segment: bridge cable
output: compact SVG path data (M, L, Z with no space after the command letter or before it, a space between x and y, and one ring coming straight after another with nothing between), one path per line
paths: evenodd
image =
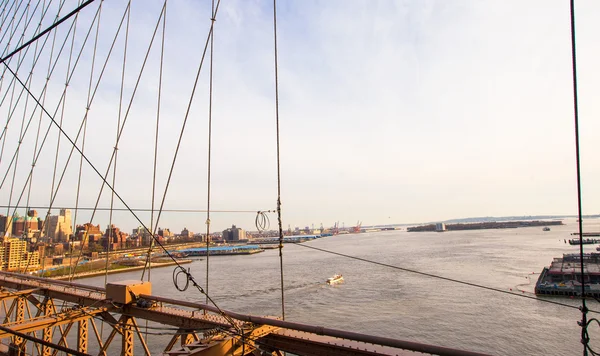
M119 128L115 146L117 146L120 141L128 117L142 77L152 46L154 42L159 25L164 12L164 6L160 14L147 50L139 73L122 123L120 128ZM96 200L95 207L90 218L89 223L90 225L93 220L97 211L96 208L99 204L105 186L109 186L116 196L118 196L115 189L108 183L107 179L110 172L116 155L116 151L114 149L104 175L100 175L103 183L101 186ZM129 2L125 13L129 14L130 8ZM77 260L78 263L82 255L82 251L81 250ZM88 234L86 233L84 237L85 242L88 238ZM92 168L99 174L99 172L92 164ZM88 159L83 155L84 159L90 163ZM120 197L119 200L123 201ZM139 218L135 218L139 221Z
M94 72L96 60L98 42L100 29L102 8L103 2L101 1L98 7L98 11L92 56L91 62L89 82L88 86L83 131L81 149L83 153L85 150L85 145L87 134L87 127L89 111L91 107L91 96ZM81 188L81 182L83 167L83 158L80 156L76 193L74 216L73 220L76 227ZM78 265L79 257L77 259L77 263L74 268L72 263L72 259L74 251L73 248L73 243L71 243L70 259L70 267L72 270L68 281L72 281L74 275ZM80 245L80 254L82 253L84 244ZM106 246L109 246L108 242Z
M278 73L278 58L277 35L277 21L276 0L273 0L273 24L274 46L274 63L275 85L275 105L276 127L276 140L277 162L277 212L279 235L279 247L278 245L279 252L280 272L281 294L282 319L285 320L284 284L283 257L283 232L281 212L281 184L280 161L280 136L279 113L279 96Z
M207 202L206 225L206 291L208 294L209 282L209 273L210 241L210 212L211 190L211 158L212 136L212 116L213 94L213 68L214 60L213 62L214 44L214 23L216 20L215 15L215 4L214 0L211 0L211 22L210 51L209 74L209 93L208 116L208 131L207 176ZM208 304L208 297L205 302Z
M433 278L464 285L501 293L510 295L557 305L574 309L579 309L579 307L550 300L522 294L518 294L498 288L481 285L476 283L468 282L456 279L433 274L416 270L367 259L334 251L328 250L298 242L293 242L294 245L315 250L334 255L385 267ZM591 312L600 314L600 310L587 310Z
M156 187L157 166L158 158L158 148L161 100L163 76L164 54L165 43L167 0L163 3L165 11L163 18L163 24L161 36L161 51L160 55L158 88L157 103L157 111L155 131L154 149L153 170L150 218L150 228L154 227L154 222ZM144 268L142 271L141 280L143 282L146 269L148 269L148 275L147 280L150 281L151 277L151 259L154 246L154 240L152 237L148 250ZM153 233L153 231L144 230L143 234L143 238Z
M2 146L0 149L0 163L2 160L5 146L6 138L6 134L11 120L14 113L14 108L11 113L12 101L12 97L9 106L9 114L7 117L6 122L0 135L0 139L2 140ZM4 106L3 105L10 91L9 89L15 85L15 81L14 77L9 81L8 87L0 101L0 106ZM2 86L4 83L4 78L7 69L3 68L2 74L0 78L0 93L2 90ZM16 32L16 28L9 38L9 42L4 49L3 54L8 50L13 37ZM23 60L17 62L17 73L20 69L23 62ZM34 33L38 33L40 31L42 23L40 22L37 27ZM43 49L47 42L48 38L46 37L42 46ZM59 7L59 12L66 0L63 0ZM44 18L50 7L50 3L44 13ZM25 51L25 56L29 51L30 47L27 47ZM12 60L12 57L6 62L10 64ZM27 24L26 27L28 27L32 17ZM41 51L38 55L38 59L41 55ZM18 43L20 43L23 39L22 37ZM22 94L22 91L18 100L19 101ZM56 20L59 18L57 16Z
M73 32L70 45L68 62L65 75L65 83L68 83L70 70L73 56L73 50L75 46L75 40L76 36L77 24L79 17L78 13L73 20ZM57 144L53 172L50 201L51 206L54 201L53 194L55 183L61 137L60 132L57 132ZM78 183L76 195L76 200L74 212L72 233L76 231L76 225L79 200L79 189L81 177L79 173L78 179ZM64 119L67 96L67 91L65 90L62 102L60 122L58 123L62 126ZM70 247L69 266L72 267L72 260L73 242L71 239ZM40 125L44 113L40 110ZM54 36L55 38L58 31L54 31ZM47 90L44 93L44 99L45 101ZM48 218L49 216L50 209L48 209L48 213L46 217ZM90 28L93 26L93 21ZM95 61L95 55L93 59ZM41 104L44 105L44 101ZM98 17L99 19L99 12ZM58 193L58 186L57 191Z
M15 1L11 1L10 6L7 11L6 8L7 7L9 3L7 0L2 12L3 15L6 11L6 14L2 19L0 23L0 31L5 28L4 25L6 21L10 16L10 11L11 13L12 8L16 3ZM2 73L0 76L0 92L2 91L2 87L4 83L4 76L6 72L6 69L3 69ZM7 52L10 46L10 38L4 49L2 52L2 56ZM6 33L10 32L9 30L5 30L2 35L2 39L0 39L0 43L1 43Z
M131 11L128 11L127 17L124 41L122 68L120 88L117 121L115 138L114 155L113 169L112 184L114 188L116 185L116 180L119 139L119 131L121 124L123 101L123 97L125 78L127 57L127 53L129 38L130 18ZM116 229L113 228L114 192L111 192L108 231L106 251L105 268L105 273L104 278L105 286L108 281L109 258L111 246L113 242L114 234L116 234ZM117 236L117 241L120 246L123 242L121 236ZM130 6L131 2L130 0L127 5Z
M22 205L11 205L12 208L26 208L28 207L34 209L74 209L74 206L65 206L67 205L56 206L28 205L30 206ZM205 209L163 209L163 212L186 213L205 213L208 211ZM254 210L215 210L211 209L211 213L236 213L234 214L245 213L255 214L258 212ZM112 210L117 211L125 211L129 212L130 210L136 212L151 212L152 208L133 208L129 209L125 208L113 208ZM100 207L96 208L92 207L83 207L79 206L78 209L81 211L90 211L94 210L103 211L107 211L111 210L109 207ZM264 211L259 211L259 213L266 213L275 212L275 210L272 211L266 210ZM4 208L8 207L8 205L0 205L0 208Z
M53 125L57 127L59 130L84 159L96 174L101 178L103 185L107 187L114 192L115 195L120 201L130 212L137 221L147 230L147 228L141 219L129 207L129 206L122 197L118 194L107 180L101 173L64 130L57 122L55 119L40 102L29 90L25 89L27 94L31 96L48 117ZM187 281L193 285L197 290L203 294L206 294L204 290L195 280L189 271L187 271L181 265L158 239L153 235L155 241L165 253L175 264L177 269L186 275ZM233 327L237 329L237 326L218 306L210 296L208 296L210 302L219 310L221 315L229 320ZM15 72L5 63L4 63L8 70L16 79L21 86L25 87L25 85ZM215 16L218 10L219 9L220 0L217 3L215 10ZM207 38L207 44L205 47L203 59L205 55L208 42ZM200 66L197 76L198 77L202 66ZM189 115L189 106L187 112ZM163 205L164 201L165 197L163 197ZM195 83L197 84L197 79Z
M56 27L68 19L76 14L84 8L96 0L88 0L69 13L59 20L53 23L53 24L37 35L35 36L24 44L20 46L4 57L0 58L0 64L4 63L5 61L21 51Z
M26 236L29 237L29 228L30 224L26 221L29 214L29 208L30 200L33 178L33 171L35 167L35 153L37 149L39 141L41 124L41 115L38 123L38 127L36 131L36 137L34 147L32 160L31 171L32 176L29 183L26 201L25 222L25 226ZM53 54L56 36L56 32L55 30L53 43L51 49L51 53L49 61L48 70L49 72L52 59L52 54ZM32 257L28 254L28 259L24 271L26 273L28 269ZM43 10L42 12L39 24L41 24L45 16L45 12ZM37 51L38 46L38 42L36 42L34 53L34 58ZM31 72L33 72L36 62L35 59L32 64ZM53 0L49 0L48 7L52 4ZM39 219L36 223L38 230L39 228ZM42 6L42 11L45 6L45 0ZM34 114L37 108L34 108ZM33 215L32 218L36 218ZM43 50L41 48L40 52Z
M29 237L30 230L29 227L30 223L26 220L29 216L29 210L27 207L25 210L25 215L24 220L25 218L24 232L26 237ZM31 184L31 180L28 188L28 192L26 200L26 206L30 203ZM44 0L42 4L42 11L41 13L40 24L43 19L44 13L44 9L46 4L46 0ZM25 107L23 117L23 125L26 117L28 98L26 98ZM25 268L25 273L29 267L29 263L31 259L31 255L29 253L27 261ZM32 65L31 72L33 72L35 68L35 60L32 60ZM34 54L37 53L38 44L37 41L34 50ZM35 143L36 147L39 137L39 132L38 132ZM36 11L32 12L32 20ZM31 87L32 79L29 82L29 87ZM30 252L28 247L25 252ZM35 54L33 58L35 59Z
M10 169L15 162L15 159L17 155L18 149L21 146L24 136L28 130L35 114L35 109L28 122L27 126L24 131L23 135L19 136L19 140L16 151L13 155L8 167L0 184L0 190L4 185L9 173ZM16 109L16 105L15 108L9 114L3 131L0 135L6 138L7 129L10 122ZM42 48L38 54L37 52L36 63L40 59L42 52L46 45L49 37L46 37L42 45ZM16 72L20 71L19 70L24 61L18 61ZM47 88L47 82L40 95L40 99ZM29 81L33 74L34 73L30 72L25 82ZM22 90L17 99L17 104L21 98L24 91ZM1 106L8 93L8 90L0 103L0 107ZM61 49L61 53L64 48L66 42L66 38ZM1 158L4 146L0 152L0 158ZM14 77L11 81L11 85L15 81ZM26 55L29 49L29 48L24 51ZM54 65L53 69L58 62L58 58ZM12 206L9 203L9 210ZM12 99L10 105L8 106L12 106ZM5 140L3 140L4 145Z
M7 14L2 18L0 25L0 30L2 30L3 29L7 19L11 17L10 15L11 15L13 7L13 6L18 3L14 1L7 1L2 12ZM8 3L11 3L10 7L6 11L6 5L7 7ZM3 52L2 56L8 50L8 46ZM0 39L0 43L3 41L4 35L3 33L3 37ZM7 34L8 31L3 32ZM20 5L21 1L18 6L20 7Z
M33 185L33 170L35 167L35 160L37 149L38 151L39 140L42 124L43 113L40 110L40 113L36 133L36 139L33 152L32 159L32 173L31 171L32 176L29 182L29 186L26 201L26 205L29 210L31 190ZM52 59L53 59L56 42L57 34L58 31L54 31L50 54L48 62L48 66L46 74L46 86L48 83L51 72L52 66ZM44 91L41 102L43 106L45 104L47 91ZM44 13L37 28L40 28L42 23L43 18L45 17L45 13ZM48 9L53 1L51 0L48 5ZM60 7L62 10L63 1ZM37 109L37 106L34 110L34 113ZM38 43L36 41L36 49ZM72 55L72 48L71 53ZM39 225L38 228L39 231Z
M117 139L117 143L120 142L127 120L143 74L145 69L152 46L154 42L159 25L165 9L163 5L160 15L158 19L147 50L130 99ZM103 183L100 188L95 204L95 208L92 210L92 214L90 218L90 225L94 218L105 186L108 186L115 194L122 203L123 200L116 192L113 187L109 184L107 179L115 156L115 152L114 149L103 176L89 160L85 158L96 173L100 175ZM145 227L145 226L137 216L133 214L140 223ZM127 10L130 11L130 7L128 3ZM83 238L87 241L87 235ZM81 253L78 258L78 260L81 256ZM123 21L125 17L121 20ZM126 207L129 207L125 204Z
M83 42L81 49L73 67L71 74L68 78L65 84L65 88L60 99L55 111L55 115L56 115L60 107L62 101L66 96L67 89L70 81L84 49L88 38L96 18L95 16L92 25ZM34 166L41 154L42 150L52 126L51 122L47 129L43 139L36 156ZM52 68L50 76L53 73L61 53L71 32L74 27L74 23L73 23L67 34L59 52L56 60ZM52 199L47 213L46 218L43 223L41 231L43 231L52 207L55 198L59 187L65 172L64 170L58 185L56 193ZM43 112L47 113L44 107L39 101L40 100L35 98L37 105L41 107ZM48 81L42 90L42 94L40 94L40 98L48 87ZM25 184L25 186L32 176L32 171L30 171L29 176ZM11 73L15 74L6 63L4 63ZM25 188L24 188L19 199L19 202L22 197L24 193ZM15 77L20 83L21 81L16 75ZM34 96L29 90L28 93L29 95ZM33 114L30 119L30 121L33 117Z
M575 143L576 165L577 201L578 210L579 244L579 248L581 280L581 309L582 318L579 324L581 328L581 342L584 346L583 355L586 355L589 348L589 337L587 331L588 322L587 321L587 314L588 310L586 305L585 296L585 276L584 263L583 240L582 198L581 173L579 127L578 93L577 76L576 46L575 25L575 17L574 0L570 0L570 10L571 58L573 94L573 104Z
M30 0L27 4L25 8L22 12L16 25L15 25L14 21L23 1L21 1L15 10L14 14L11 19L9 23L10 31L5 31L1 37L0 42L3 40L7 33L11 33L9 37L8 42L3 52L3 55L9 48L12 40L17 32L23 18L23 17L27 17L26 13L29 9ZM17 105L16 103L13 110L12 107L14 96L14 92L15 88L9 85L3 98L2 103L10 91L11 95L10 103L8 109L9 114L7 118L7 123L5 126L7 129L12 114L16 111ZM23 30L23 32L16 43L19 45L24 38L24 34L30 22L26 20L27 24ZM2 147L0 150L0 163L3 156L6 138L4 138L2 143ZM18 63L18 69L23 62L21 60L21 56L19 56ZM10 165L6 172L10 171ZM31 18L33 20L33 14Z
M177 158L186 126L188 120L200 75L204 62L214 27L214 21L211 21L211 24L199 65L195 78L192 90L183 121L173 158L169 172L163 195L154 228L154 234L156 234L156 230L158 226L165 202ZM221 0L218 0L213 17L216 18Z
M161 35L161 43L159 69L158 87L157 94L157 106L156 123L154 148L153 171L152 186L150 224L151 228L154 222L155 200L158 153L158 147L161 101L163 74L164 56L167 9L167 0L165 0L164 5L163 25ZM150 239L150 245L148 250L144 267L142 271L141 280L143 283L146 267L148 270L147 282L151 282L151 261L154 244L154 239ZM142 234L142 239L153 232L145 230ZM148 332L148 319L145 322L145 331ZM146 333L146 343L148 337ZM138 236L140 232L138 228Z
M27 109L28 96L26 99L23 110L23 117L20 128L19 139L20 137L15 153L15 162L13 167L13 171L8 202L9 207L12 202L12 197L13 195L19 158L19 154L22 141L24 137L23 130L27 113ZM40 3L39 1L32 13L31 17L24 27L21 35L18 42L21 42L24 38L25 32L27 31L28 27L31 22ZM25 9L16 26L18 28L23 18L29 18L30 5L31 1L29 1ZM35 60L32 65L31 73L25 82L27 86L31 86L31 80L33 69L35 66ZM11 97L9 107L9 111L11 109L14 97L16 86L12 86ZM17 62L24 63L26 57L20 52ZM10 211L7 212L7 217L11 219L10 226L13 226L15 215L9 215ZM17 111L19 100L17 100L12 111L13 115ZM10 170L10 166L7 170L7 175ZM37 50L37 45L34 52L35 54ZM8 230L5 234L9 234ZM19 94L19 99L22 97Z

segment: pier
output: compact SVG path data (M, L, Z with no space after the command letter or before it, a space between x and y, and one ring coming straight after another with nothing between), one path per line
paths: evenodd
M582 291L581 264L581 260L579 254L566 254L561 258L555 258L549 267L545 267L540 274L535 287L535 294L539 295L562 296L572 297L581 296ZM590 253L584 255L583 263L584 265L585 297L600 298L600 253Z

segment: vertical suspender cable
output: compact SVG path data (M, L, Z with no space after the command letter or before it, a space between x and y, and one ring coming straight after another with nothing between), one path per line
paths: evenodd
M74 223L77 219L77 215L78 211L80 194L83 160L83 155L85 147L87 128L87 124L89 112L91 105L91 98L93 78L96 56L99 33L101 18L102 6L103 2L100 2L98 10L96 29L92 60L91 64L90 77L88 88L88 93L86 103L84 123L82 137L81 155L80 160L76 193L76 198L74 216ZM88 236L88 229L84 229L84 238L80 246L80 256L83 251L83 245L85 244L85 240ZM70 272L69 281L71 281L76 271L77 265L79 262L79 256L76 261L76 267ZM71 248L71 260L73 255L73 248ZM70 262L70 267L72 267L72 259Z
M28 189L26 200L25 221L25 234L26 238L29 238L30 228L29 230L30 222L28 221L29 213L28 215L29 209L30 197L32 185L33 177L33 173L35 165L33 162L37 148L39 140L41 122L40 120L40 125L38 125L34 147L34 156L32 160L31 171L31 179L29 180ZM34 53L34 57L31 70L30 75L32 75L37 61L35 59L38 47L38 43L36 42ZM44 0L42 6L42 11L40 21L40 25L43 20L45 13L44 8L45 10L46 1ZM28 254L28 259L24 271L25 274L29 267L32 255ZM35 112L36 108L33 109L32 118ZM43 46L40 50L40 53L43 49ZM34 80L30 80L30 84ZM34 218L32 215L32 220ZM37 226L37 220L36 223Z
M275 103L276 125L277 157L277 212L279 235L279 247L280 269L281 291L281 297L282 317L285 321L284 285L283 260L282 248L283 250L283 234L281 212L281 185L280 162L280 139L279 116L279 104L278 81L278 60L277 37L277 19L276 4L277 0L273 0L273 14L274 36L274 62L275 84Z
M116 182L117 162L118 156L119 134L121 123L124 85L125 77L127 53L129 29L130 23L130 10L127 16L126 28L125 32L122 71L120 90L118 111L114 151L112 186L115 187ZM107 241L106 254L104 283L107 284L109 261L110 247L113 240L113 233L115 233L112 222L114 203L114 191L112 191L111 195L109 215L109 220ZM123 242L119 240L119 245ZM122 244L119 248L123 248ZM131 2L128 3L129 7Z
M577 80L576 57L575 17L574 0L570 0L570 19L571 41L572 69L573 95L574 117L575 144L576 156L576 169L577 191L578 216L579 234L579 247L581 274L581 297L582 303L581 310L582 316L581 325L581 341L584 346L583 355L587 355L589 339L587 332L587 310L585 296L585 277L583 245L583 232L582 209L581 169L579 135L578 91Z
M161 38L161 50L159 70L159 79L157 101L157 112L155 134L154 150L153 171L151 203L150 229L153 231L145 231L144 237L148 234L153 234L155 204L156 182L158 147L160 116L163 71L164 55L165 33L166 32L167 0L165 0L163 6L164 10L163 17L163 24ZM151 277L151 260L154 243L154 239L151 235L150 244L147 254L146 265L148 269L148 275L147 280L150 281ZM143 281L144 278L145 268L143 269L141 280Z
M16 163L13 172L13 176L8 200L7 219L10 219L10 226L13 227L14 225L14 217L16 216L10 214L14 184L16 172ZM13 104L16 87L16 85L13 85L11 93L11 98L9 104L9 111ZM18 63L21 63L21 57L22 53L19 53L19 56L17 60ZM29 8L29 2L28 2L24 12L28 12ZM19 151L17 147L16 155L16 159L18 162L18 153ZM13 110L13 114L18 104L18 100ZM4 148L4 143L3 141L2 151L0 151L1 156ZM22 132L19 136L19 140L21 140ZM20 19L16 26L20 25ZM6 231L7 235L11 231ZM13 30L16 32L16 28ZM9 114L9 117L13 115ZM21 20L23 16L22 14ZM5 230L9 230L8 228Z
M52 62L56 41L57 31L55 31L53 35L53 39L51 48L46 77L46 85L48 84L52 66ZM35 158L37 150L42 121L43 112L40 109L40 114L38 124L35 146L33 153L32 164L32 170L35 165ZM32 172L32 178L30 179L27 200L26 205L29 205L30 196L32 183L33 179L33 170ZM47 91L44 91L41 102L43 106L45 104ZM42 15L42 20L40 20L40 25L44 17ZM51 1L48 6L50 7Z
M207 207L206 230L206 284L205 288L206 296L206 304L208 304L209 282L209 261L210 249L209 251L210 243L210 212L211 190L211 154L212 132L212 113L213 91L213 60L214 38L215 7L214 0L211 0L211 28L212 28L210 40L210 55L209 78L209 99L208 122L208 147L207 170Z

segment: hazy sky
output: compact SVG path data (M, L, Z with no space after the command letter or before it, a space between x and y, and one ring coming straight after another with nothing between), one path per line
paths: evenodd
M576 192L569 12L567 1L378 1L288 0L278 2L278 16L282 207L284 227L342 223L380 224L436 221L461 217L576 213ZM274 209L277 199L272 5L270 1L222 0L215 27L212 175L211 209L252 211ZM156 203L160 202L210 23L210 0L168 2L160 124ZM116 190L132 208L150 208L160 49L161 24L124 128L117 160ZM583 202L584 214L600 214L600 111L597 100L600 90L599 1L579 0L577 4L577 26ZM165 209L205 209L207 202L208 61L204 64L165 204ZM89 111L85 151L100 171L105 172L115 143L124 47L124 31L118 38ZM133 1L129 28L122 122L163 1ZM67 91L64 128L74 138L85 113L93 56L94 26ZM57 132L52 128L35 169L29 205L49 206ZM97 81L127 1L104 1L100 17L100 30L92 82ZM59 27L53 57L64 39L69 38L51 77L45 107L54 114L65 83L70 44L69 21ZM22 145L11 204L15 204L30 171L39 111ZM205 231L205 213L164 213L159 225L179 232L184 226L196 232ZM75 206L79 158L75 154L53 206ZM14 154L24 110L24 95L9 126L0 172L4 175ZM79 206L93 207L100 189L100 179L84 162ZM231 224L254 230L254 213L212 213L212 230L220 230ZM100 1L86 8L78 19L72 64L82 46ZM32 92L40 95L49 65L51 37L34 70ZM117 212L112 220L127 231L138 225L129 213ZM0 111L5 119L9 113L10 89L6 73L0 95L9 94ZM71 146L63 138L59 150L59 175L64 166ZM33 47L18 72L24 81L32 67ZM12 175L12 170L0 191L3 206L8 204ZM107 225L109 214L99 213L92 222ZM99 206L110 206L110 193L105 190ZM90 220L90 212L79 212L78 224ZM50 121L43 116L41 136ZM140 217L149 224L150 214L140 212ZM65 9L73 9L77 2L68 0ZM275 229L276 217L271 214L271 227ZM15 86L14 102L22 87ZM7 44L7 37L0 41L2 50Z

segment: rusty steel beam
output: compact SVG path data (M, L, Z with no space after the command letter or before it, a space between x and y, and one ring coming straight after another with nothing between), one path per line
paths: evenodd
M20 337L27 340L47 346L56 350L66 352L71 355L82 356L91 356L91 355L73 350L63 346L54 344L27 334L16 331L6 327L0 325L0 331Z
M90 317L86 319L83 319L78 321L78 326L77 345L77 349L78 351L86 353L88 348L88 326Z
M66 286L71 288L75 288L98 292L104 292L105 288L87 285L71 282L51 279L47 278L21 274L17 273L4 271L0 271L0 276L10 277L23 280L32 281L36 281L48 285L59 285Z
M68 324L82 320L87 319L95 314L99 314L105 310L103 309L89 309L75 312L71 311L58 314L54 316L50 316L24 321L18 321L8 324L2 325L9 328L12 330L24 333L32 332L37 330L48 329L52 327ZM11 334L4 331L0 331L0 338L6 337L6 334ZM48 341L52 338L44 336L44 339ZM64 334L62 338L65 338L66 334L65 332Z
M121 356L134 356L134 337L132 317L126 317L123 321L121 326L123 333L121 347Z
M140 297L148 300L195 308L224 314L234 319L248 322L260 325L269 325L292 330L305 332L311 334L322 335L351 340L371 344L375 344L394 348L414 351L444 356L490 356L485 354L413 342L346 331L280 320L272 318L252 316L224 310L220 310L213 306L199 303L195 303L148 295L140 295Z

